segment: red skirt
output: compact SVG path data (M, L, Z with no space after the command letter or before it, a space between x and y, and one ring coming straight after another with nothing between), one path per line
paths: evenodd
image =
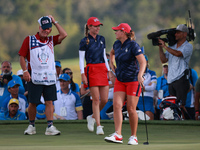
M95 86L107 86L109 85L108 81L108 77L107 75L108 71L106 67L105 63L101 63L99 64L87 64L86 68L85 69L85 74L87 78L88 82L88 85L84 85L85 88Z

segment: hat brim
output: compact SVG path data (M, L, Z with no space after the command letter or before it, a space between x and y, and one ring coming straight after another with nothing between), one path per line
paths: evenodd
M102 25L103 27L103 24L99 22L91 24L87 24L89 25L96 26Z
M36 117L40 119L46 118L46 115L40 115L36 114Z
M41 26L43 30L50 28L52 28L52 23L48 23L48 24Z
M63 78L59 78L59 80L70 81L70 80L71 79L67 80Z
M20 86L20 84L15 84L12 86L8 86L8 88L12 88L16 85Z
M56 67L60 67L62 66L57 64Z
M121 30L121 28L117 27L112 27L112 28L114 31L119 30Z
M20 105L16 102L12 102L10 103L9 104L9 105L14 104Z

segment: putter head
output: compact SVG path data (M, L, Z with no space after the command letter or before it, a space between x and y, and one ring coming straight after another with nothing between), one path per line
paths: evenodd
M146 145L149 145L149 142L145 142L142 144Z

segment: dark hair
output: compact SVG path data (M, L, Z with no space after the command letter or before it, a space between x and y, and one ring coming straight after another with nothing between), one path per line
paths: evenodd
M75 82L74 84L73 78L72 76L70 82L71 80L71 87L72 91L75 91L76 89ZM71 69L69 68L64 68L62 71L63 75L64 74L66 70L70 70L71 72Z
M4 62L8 62L10 65L11 66L12 66L11 62L7 61L3 61L1 64L2 66Z

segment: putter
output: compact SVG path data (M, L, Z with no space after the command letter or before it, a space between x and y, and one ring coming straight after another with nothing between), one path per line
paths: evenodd
M144 98L144 94L143 85L142 87L142 97L143 101L144 113L145 122L146 132L147 141L143 143L145 145L149 145L148 138L147 124L146 121L146 116L145 111L146 113L145 109Z

